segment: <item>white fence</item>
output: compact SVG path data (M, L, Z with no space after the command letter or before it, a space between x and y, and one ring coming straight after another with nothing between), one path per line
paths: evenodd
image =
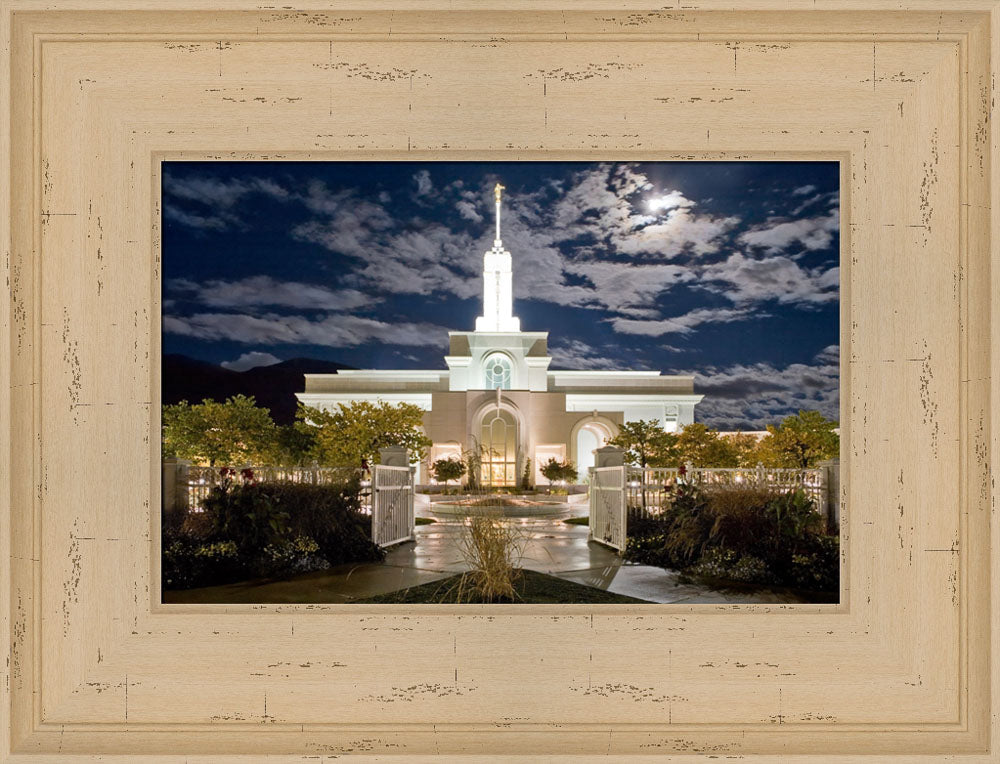
M611 547L621 552L625 548L627 536L626 520L625 484L626 469L622 467L602 467L593 469L591 473L589 510L590 536L593 540Z
M410 467L375 465L373 469L372 538L375 544L384 547L410 540L415 540L414 496L413 472Z
M196 512L201 511L204 499L209 496L213 488L222 484L223 480L230 480L237 484L250 481L261 483L290 482L317 485L334 485L346 483L355 476L362 476L361 502L363 511L371 513L371 492L362 469L345 467L315 468L294 468L260 467L236 469L190 465L180 460L164 460L163 486L164 504L168 511L176 507Z
M759 465L753 468L704 468L688 467L683 472L678 468L637 468L631 467L627 468L626 502L631 516L656 515L669 505L671 493L678 483L696 484L707 488L718 487L763 489L784 493L801 490L814 501L817 511L824 517L828 517L828 467L801 469L769 468Z
M201 512L204 501L216 487L228 480L236 484L286 482L313 485L342 485L353 479L359 479L360 487L359 498L362 512L372 516L372 541L384 547L415 538L414 493L413 470L409 467L392 466L381 464L373 467L370 480L368 470L344 467L282 468L277 467L231 468L207 467L191 465L183 460L163 459L163 507L165 513Z

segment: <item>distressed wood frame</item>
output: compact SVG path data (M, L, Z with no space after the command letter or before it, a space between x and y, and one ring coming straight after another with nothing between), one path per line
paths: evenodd
M646 2L344 0L336 8L308 0L287 10L234 0L204 3L77 0L3 0L4 107L12 117L3 137L6 288L0 294L0 614L8 658L3 670L0 755L4 762L73 762L126 753L129 761L309 761L346 753L421 758L502 754L588 759L741 755L764 762L804 753L823 760L998 761L998 610L990 580L1000 581L991 463L1000 430L991 380L1000 349L991 327L998 319L996 124L991 120L1000 37L996 1L687 0L658 9ZM833 606L343 606L156 606L158 497L158 161L163 156L228 159L838 158L842 163L842 375L844 567L841 604Z

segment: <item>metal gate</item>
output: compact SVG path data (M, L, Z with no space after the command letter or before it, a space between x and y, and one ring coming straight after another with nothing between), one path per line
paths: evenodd
M625 547L627 538L625 488L625 467L604 467L593 469L591 474L589 514L590 538L622 552Z
M383 547L409 540L415 540L414 495L413 474L410 467L399 467L383 465L375 465L373 469L372 536L374 543Z

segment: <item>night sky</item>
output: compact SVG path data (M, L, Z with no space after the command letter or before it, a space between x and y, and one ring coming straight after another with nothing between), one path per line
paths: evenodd
M695 374L695 390L707 396L696 409L696 420L724 429L757 429L806 407L837 420L839 380L839 167L833 162L502 163L490 162L166 162L163 169L163 349L238 370L303 357L335 361L363 369L444 369L448 330L471 331L481 310L482 254L493 245L493 183L505 184L501 238L513 257L515 312L524 331L548 331L553 369L655 369L667 374Z

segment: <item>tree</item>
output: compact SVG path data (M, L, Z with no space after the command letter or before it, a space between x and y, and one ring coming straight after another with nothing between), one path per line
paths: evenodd
M560 480L563 472L563 466L561 462L554 458L550 458L541 468L541 473L549 482L550 487L553 482Z
M315 437L315 429L302 422L296 422L290 425L277 426L270 451L270 464L277 466L296 467L302 467L310 465L314 461Z
M227 399L223 404L206 398L201 404L190 404L186 401L173 405L164 406L162 421L164 455L187 459L212 466L216 465L263 464L271 451L276 428L268 409L257 406L254 397L237 395Z
M676 436L663 430L659 422L652 420L626 422L620 426L618 435L608 441L609 445L618 446L625 450L624 457L627 463L644 468L651 466L664 466L677 457L672 453L676 442Z
M792 415L783 419L779 426L767 425L768 434L759 444L758 452L760 461L766 466L777 468L807 468L815 466L818 461L839 457L839 436L834 430L839 424L835 421L826 419L820 412L800 410L797 415Z
M550 458L546 464L541 467L541 474L549 481L550 487L553 482L563 481L575 483L578 478L577 472L574 466L568 462L561 462L554 458Z
M380 463L379 450L389 446L401 446L407 449L411 459L420 461L432 443L421 431L424 411L417 405L408 403L392 404L386 402L353 401L341 404L330 412L300 404L296 416L305 427L311 429L315 441L312 450L313 459L325 466L358 466L364 460L371 464Z
M439 482L447 483L453 480L459 480L466 473L466 466L464 462L458 459L449 458L436 460L433 464L431 469L435 479Z
M737 433L723 437L728 441L737 461L735 466L747 468L756 466L760 460L759 455L759 441L757 437L748 433Z
M676 437L672 451L676 456L676 466L690 464L696 467L730 468L738 466L738 453L730 439L720 437L719 432L701 423L692 423L683 427Z

